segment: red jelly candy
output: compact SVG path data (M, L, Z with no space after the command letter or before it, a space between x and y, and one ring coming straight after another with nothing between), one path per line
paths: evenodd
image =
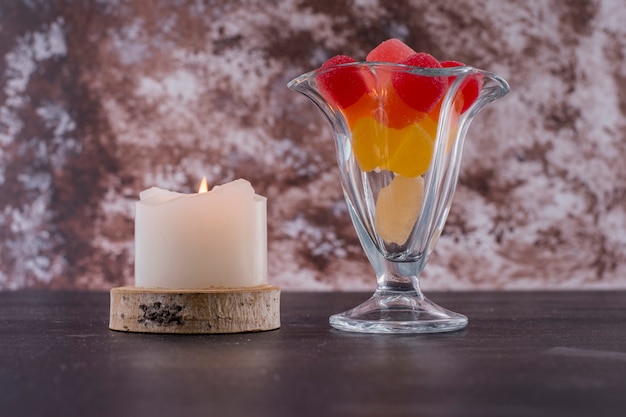
M443 95L448 84L445 77L420 75L408 72L397 72L392 75L392 83L399 97L410 107L421 112L428 112L433 109ZM442 68L440 63L432 56L424 52L413 54L399 63L401 64L418 67L429 68Z
M475 74L467 77L460 90L463 96L464 101L461 113L465 112L474 102L477 98L483 86L483 77L479 74ZM441 66L445 68L465 66L462 62L447 60L449 61L442 61ZM451 77L448 84L450 84L454 81L455 77Z
M346 108L357 102L368 90L366 82L363 77L361 69L357 67L337 67L321 74L317 78L320 91L325 98L338 106L342 108ZM322 71L333 67L337 65L356 62L353 58L343 55L338 55L326 61L321 67Z
M365 61L372 62L383 62L398 63L403 60L416 53L415 51L399 39L393 38L381 43L368 54Z

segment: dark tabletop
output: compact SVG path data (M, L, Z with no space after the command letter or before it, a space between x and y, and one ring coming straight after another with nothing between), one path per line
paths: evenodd
M348 309L367 298L368 294L340 293L282 293L282 328L272 332L222 335L191 336L119 333L108 329L109 293L51 292L0 292L0 416L350 416L626 416L626 292L470 292L428 294L434 301L470 317L470 324L465 330L444 334L418 335L380 335L345 333L329 328L328 315Z

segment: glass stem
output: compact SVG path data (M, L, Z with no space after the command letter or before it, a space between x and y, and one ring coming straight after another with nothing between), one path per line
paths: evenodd
M376 293L380 295L384 294L399 293L409 295L423 297L419 285L419 275L421 271L420 262L396 262L384 259L384 270L377 277L377 288Z

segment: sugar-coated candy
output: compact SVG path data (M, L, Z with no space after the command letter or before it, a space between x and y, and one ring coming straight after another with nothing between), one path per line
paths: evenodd
M473 74L466 77L461 89L461 93L464 99L464 103L460 113L465 112L476 100L483 86L483 77L479 74ZM441 61L440 63L443 68L447 68L465 66L466 65L458 61L449 60L445 61ZM455 78L451 77L449 81L449 85L453 82Z
M366 61L371 62L381 62L398 63L403 60L416 53L413 49L397 38L393 38L385 41L380 44L369 53L366 58Z
M318 76L319 90L325 98L341 108L346 108L357 102L368 90L367 84L363 76L363 71L357 67L339 67L326 72L323 71L338 65L357 62L352 58L344 55L338 55L326 61L321 67L322 73Z
M461 116L477 99L483 87L483 78L478 72L466 76L457 93L452 98L446 119L440 120L444 94L455 80L455 76L421 75L419 69L399 68L394 63L419 68L449 68L465 65L458 61L439 61L429 54L415 51L399 39L393 38L381 43L367 55L366 62L388 63L390 65L362 66L340 66L356 62L353 58L343 55L334 56L322 65L318 79L319 90L328 101L343 114L350 130L352 151L361 171L388 171L394 173L391 182L380 190L376 196L375 227L378 234L386 243L406 244L422 210L424 187L424 175L430 167L436 140L440 140L445 152L450 152L454 146L460 124ZM439 129L439 122L445 122L446 129Z
M416 110L422 112L429 112L436 105L443 95L448 84L445 77L433 76L424 76L407 71L394 73L392 77L392 84L398 95L407 105ZM421 52L412 55L400 62L400 64L425 68L442 68L440 63L432 56L426 53Z

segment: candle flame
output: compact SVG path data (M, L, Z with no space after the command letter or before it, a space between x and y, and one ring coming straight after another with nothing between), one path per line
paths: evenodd
M206 193L208 190L208 184L206 178L207 177L203 177L199 187L198 193Z

